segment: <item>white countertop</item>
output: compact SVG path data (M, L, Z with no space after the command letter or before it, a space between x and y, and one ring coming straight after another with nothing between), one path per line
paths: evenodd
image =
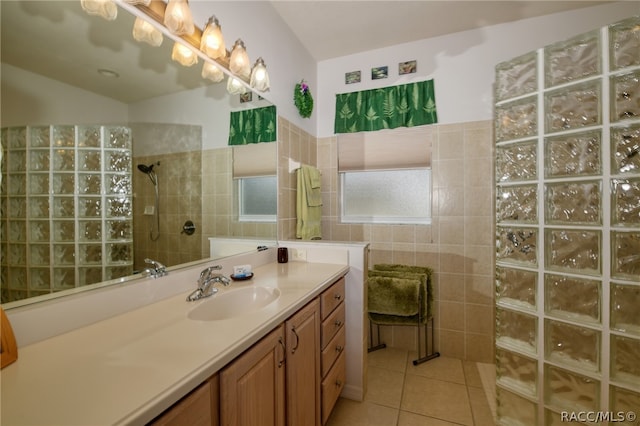
M274 303L253 313L221 321L197 321L187 318L188 312L207 300L186 303L187 292L19 349L18 360L1 371L1 422L3 426L26 425L80 425L145 424L213 374L304 305L350 269L343 264L291 262L286 264L271 263L254 268L254 278L248 281L237 281L220 290L219 294L236 288L256 285L280 288L281 295Z

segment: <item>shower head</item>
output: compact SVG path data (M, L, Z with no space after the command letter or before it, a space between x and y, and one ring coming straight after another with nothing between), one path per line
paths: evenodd
M138 164L137 166L139 170L146 174L148 174L152 172L153 170L154 164L146 165L142 164Z
M137 168L142 172L148 175L151 181L154 185L157 185L157 178L156 174L153 170L154 165L159 165L159 162L156 162L156 163L148 165L140 164L137 165Z

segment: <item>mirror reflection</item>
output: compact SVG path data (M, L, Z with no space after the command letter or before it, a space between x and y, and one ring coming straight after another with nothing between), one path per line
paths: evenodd
M49 294L135 274L146 269L145 258L155 259L168 267L213 256L209 237L238 237L269 241L276 240L275 202L265 211L263 200L255 201L240 189L255 176L276 175L274 169L242 172L236 166L270 154L276 162L275 142L229 148L229 112L271 105L254 93L241 97L227 94L226 83L210 84L200 76L201 64L187 68L171 61L171 41L167 40L158 48L134 41L131 35L134 18L121 8L115 22L84 14L78 1L68 1L1 1L2 106L0 119L2 148L1 227L1 277L2 303ZM245 208L259 215L242 214Z

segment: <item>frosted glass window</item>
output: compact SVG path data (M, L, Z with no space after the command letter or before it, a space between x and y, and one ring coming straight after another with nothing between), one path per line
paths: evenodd
M276 222L277 208L277 176L261 176L236 179L238 183L239 217L239 221L270 222Z
M431 168L415 169L362 171L341 172L341 210L342 222L351 223L400 223L427 224L431 223Z

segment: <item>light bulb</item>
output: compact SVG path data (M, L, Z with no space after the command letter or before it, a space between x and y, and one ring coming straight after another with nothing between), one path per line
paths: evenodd
M175 35L190 35L194 33L195 27L190 9L186 0L169 0L165 10L164 21L165 26Z
M172 51L172 60L177 62L184 66L189 67L198 63L198 58L195 52L188 47L178 42L175 42Z
M133 35L134 39L140 42L146 42L152 46L157 47L161 45L163 41L163 36L161 32L150 23L139 17L137 17L134 23L133 31Z
M213 59L222 58L226 56L226 48L220 25L214 15L208 21L203 32L201 40L200 50Z
M209 62L205 62L202 69L201 76L212 81L216 83L222 81L224 78L224 74L220 68L212 63Z

